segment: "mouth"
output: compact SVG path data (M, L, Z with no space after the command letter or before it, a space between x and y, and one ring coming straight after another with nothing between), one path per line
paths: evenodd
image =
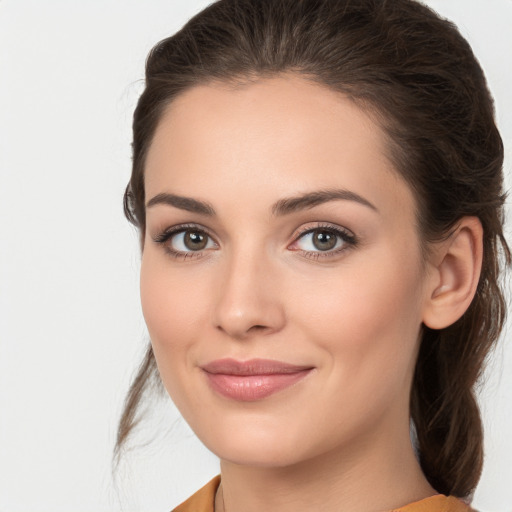
M298 366L278 361L261 359L254 359L246 361L239 361L232 359L219 359L206 364L201 367L207 378L210 386L214 391L225 397L233 400L250 402L266 398L297 383L306 377L315 367L309 366Z

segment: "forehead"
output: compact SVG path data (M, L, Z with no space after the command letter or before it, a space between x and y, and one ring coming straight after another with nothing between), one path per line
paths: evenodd
M266 197L269 203L280 197L320 188L346 188L379 202L384 191L387 200L410 203L412 199L409 189L398 175L387 157L386 137L380 127L350 99L321 85L291 74L260 80L238 86L220 83L199 86L189 89L170 104L159 123L146 162L145 182L147 197L163 192L171 192L186 195L207 195L211 192L231 189L233 194L241 194L241 189L253 191L246 198L250 201Z

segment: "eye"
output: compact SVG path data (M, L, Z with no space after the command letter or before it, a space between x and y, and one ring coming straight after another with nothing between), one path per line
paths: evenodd
M195 226L185 227L187 226L176 226L165 231L154 238L155 242L164 246L167 252L174 256L186 258L199 255L202 251L217 248L217 245L206 231Z
M297 250L303 252L306 256L319 258L318 257L335 255L351 247L356 245L357 241L355 236L350 232L340 228L329 226L319 226L314 228L310 228L303 231L289 248L292 250Z

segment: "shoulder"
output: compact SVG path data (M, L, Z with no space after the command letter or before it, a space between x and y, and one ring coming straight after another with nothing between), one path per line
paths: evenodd
M450 496L436 495L391 511L392 512L476 512L460 499ZM220 483L220 474L214 478L198 491L184 502L172 510L172 512L214 512L214 507L215 495Z
M174 508L172 512L214 512L214 508L215 494L220 483L220 474L214 478L198 491L184 502L175 508Z
M461 500L452 496L439 495L435 495L392 511L393 512L476 512L468 505Z

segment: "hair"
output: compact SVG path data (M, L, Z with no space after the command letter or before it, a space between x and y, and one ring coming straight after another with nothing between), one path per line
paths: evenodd
M440 493L469 497L479 481L483 459L483 435L480 413L475 397L475 387L483 371L486 356L497 341L504 322L506 307L499 277L502 267L510 264L511 254L503 234L503 144L495 123L493 102L482 70L466 40L452 24L421 3L411 0L218 0L196 15L176 34L158 43L151 51L146 62L146 86L138 102L133 119L133 171L123 199L126 217L140 229L142 239L145 231L144 165L156 128L167 106L179 95L194 86L217 82L237 84L291 72L345 95L377 119L388 139L389 156L397 172L410 186L416 198L418 227L424 247L448 235L463 216L478 216L483 226L483 264L475 297L465 314L450 327L435 331L424 326L410 397L411 418L416 434L416 446L422 470L432 486ZM128 394L120 422L115 452L117 456L139 419L137 409L158 372L150 343L143 361Z

